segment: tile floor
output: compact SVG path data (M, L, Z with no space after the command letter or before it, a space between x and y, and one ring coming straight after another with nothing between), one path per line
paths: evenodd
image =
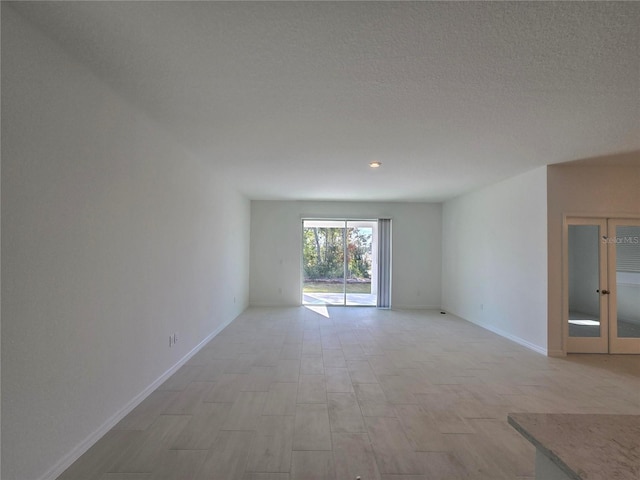
M547 358L456 317L432 311L388 311L369 308L337 308L316 311L301 307L284 309L255 308L246 311L68 469L58 480L354 480L358 475L363 480L527 479L534 476L534 448L506 422L507 412L613 413L640 414L640 356L573 355L566 358Z

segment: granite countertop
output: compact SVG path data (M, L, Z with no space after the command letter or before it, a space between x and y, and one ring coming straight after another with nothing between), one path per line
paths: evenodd
M513 413L508 415L509 423L571 478L578 480L640 480L640 415L572 414L553 414Z

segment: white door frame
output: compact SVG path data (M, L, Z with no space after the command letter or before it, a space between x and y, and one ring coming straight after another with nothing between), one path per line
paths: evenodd
M563 342L565 353L606 353L619 354L623 353L640 354L640 338L618 338L617 331L617 286L616 243L610 239L616 239L616 227L620 225L640 225L640 218L626 215L612 216L570 216L566 215L563 220L563 268L562 272L563 306ZM569 337L569 254L568 235L569 225L593 225L599 227L599 262L600 326L600 337Z

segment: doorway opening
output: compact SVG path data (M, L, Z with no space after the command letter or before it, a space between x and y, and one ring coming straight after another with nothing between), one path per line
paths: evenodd
M640 353L640 219L594 218L567 218L565 233L565 317L566 351L570 353Z
M310 219L302 221L302 267L303 271L302 304L307 305L372 306L377 306L378 276L378 220L320 220Z

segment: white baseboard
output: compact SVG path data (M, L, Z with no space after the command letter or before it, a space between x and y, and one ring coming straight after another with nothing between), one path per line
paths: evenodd
M464 320L479 326L485 329L510 340L518 344L543 355L548 356L548 352L547 349L523 339L508 332L502 330L491 325L472 320L467 319L453 312L449 312Z
M295 304L293 303L278 303L258 302L248 304L250 309L251 308L287 308L305 306L300 303Z
M545 356L549 355L547 349L516 336L495 327L484 324L477 324L482 327L514 342L529 349Z
M59 476L110 430L171 376L200 350L212 339L231 323L235 319L233 318L218 327L169 369L126 404L126 405L113 415L96 430L77 445L48 471L38 480L54 480Z
M441 307L436 305L419 305L393 304L391 308L394 310L441 310Z

